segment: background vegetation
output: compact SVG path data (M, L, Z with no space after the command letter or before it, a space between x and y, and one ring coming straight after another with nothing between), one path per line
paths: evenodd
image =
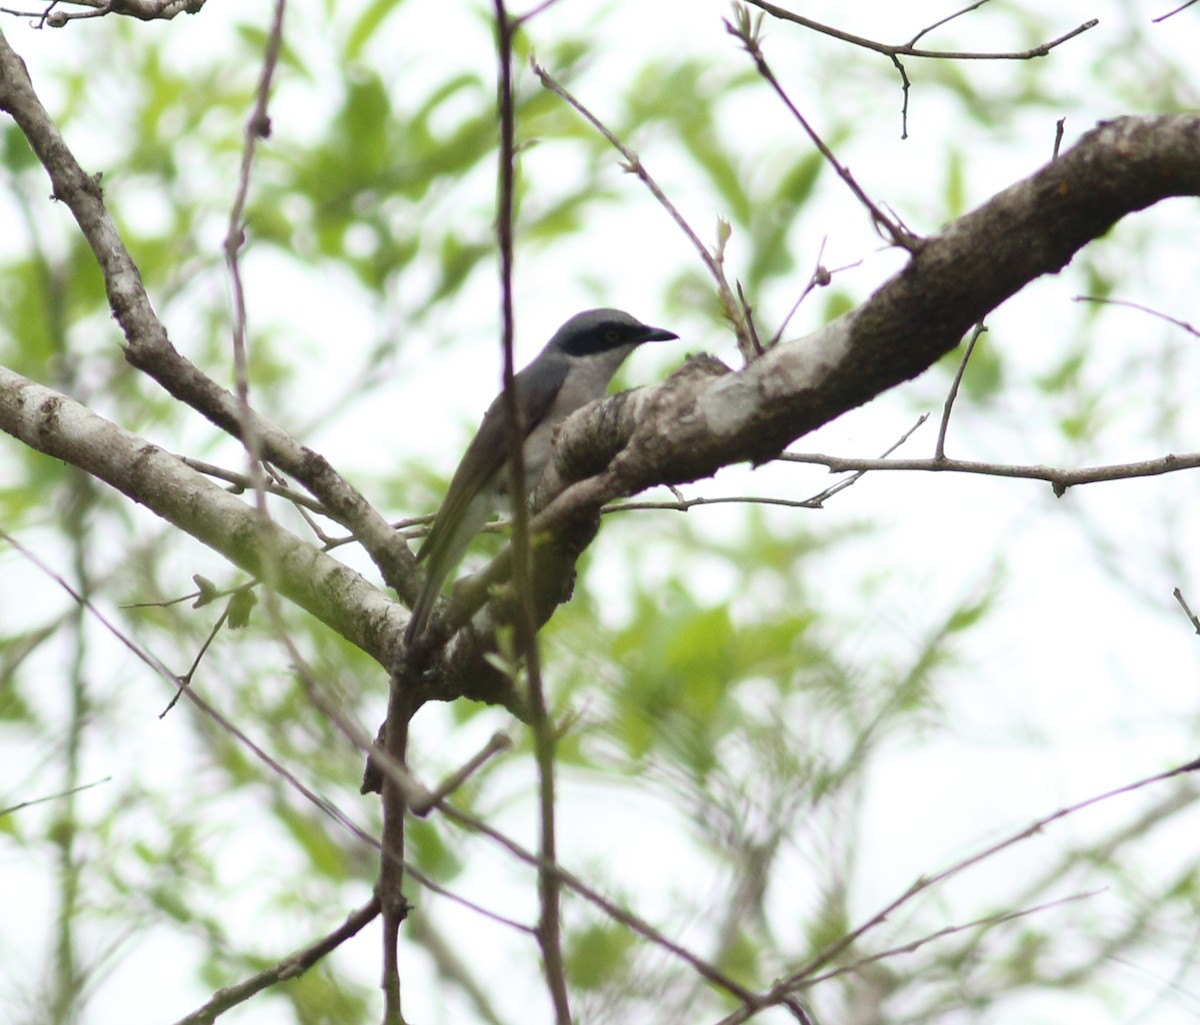
M794 1009L767 1008L755 1020L832 1022L1191 1021L1200 1010L1196 789L1184 777L1088 808L917 894L859 936L853 932L914 885L1079 801L1190 761L1198 745L1195 635L1172 590L1197 597L1196 471L1070 489L993 476L872 471L814 509L755 503L611 514L583 563L575 595L541 634L553 716L566 724L558 747L560 863L752 993L819 960ZM170 1022L330 931L370 899L379 853L345 824L379 836L378 800L357 794L363 757L315 702L308 683L371 732L386 709L387 673L305 612L223 618L245 573L77 469L6 438L0 445L0 805L19 806L0 817L0 991L11 1022ZM327 459L392 520L430 512L498 378L496 251L496 55L491 4L292 0L244 217L250 391L256 408ZM684 337L630 361L625 384L661 379L689 350L739 361L732 334L695 251L605 140L524 66L531 54L629 145L710 247L727 221L726 273L742 285L764 338L782 325L819 264L834 273L797 308L784 334L798 338L858 304L902 264L725 27L726 4L560 1L531 17L517 37L517 327L521 358L578 308L615 304ZM771 17L761 45L787 93L873 198L919 234L930 234L1050 159L1060 118L1067 146L1101 117L1198 109L1197 13L1108 0L1040 5L994 2L933 29L919 44L943 51L1023 51L1100 21L1042 57L1025 60L904 59L910 91L885 54ZM266 5L204 4L192 15L142 22L113 12L51 30L36 11L0 22L80 163L94 173L174 346L220 383L232 386L230 277L222 253L271 22ZM1193 451L1196 428L1195 199L1168 202L1123 222L1058 277L1037 282L994 313L967 366L950 424L948 454L992 463L1077 468ZM13 120L0 118L0 365L58 389L171 451L243 472L243 449L126 363L95 260ZM537 943L518 927L537 918L536 872L484 837L437 813L410 824L408 859L438 890L410 878L401 957L406 1017L417 1022L550 1021ZM594 902L567 896L562 943L577 1021L712 1022L740 1012L730 993ZM503 710L462 701L423 708L413 723L409 767L428 786L463 764L499 729L515 741L453 795L457 806L528 848L536 846L536 774L529 731ZM228 1012L228 1022L348 1022L380 1019L378 931L369 927L308 970ZM794 451L876 457L932 412L897 454L928 456L961 352L929 374L803 439ZM689 497L805 501L832 483L821 465L736 466L685 490ZM804 5L806 15L869 40L907 40L954 11L933 3ZM181 675L221 714L218 722L174 693L107 625ZM349 545L335 554L377 581L369 560ZM197 573L223 593L196 608ZM311 539L307 524L281 504L279 521Z

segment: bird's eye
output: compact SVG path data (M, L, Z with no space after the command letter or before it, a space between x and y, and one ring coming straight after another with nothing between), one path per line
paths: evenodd
M614 343L618 340L618 333L616 329L611 328L607 330L605 337L607 342Z

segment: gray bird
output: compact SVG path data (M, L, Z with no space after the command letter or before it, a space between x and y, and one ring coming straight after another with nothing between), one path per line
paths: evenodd
M517 401L522 412L524 475L527 489L532 492L550 458L554 430L568 415L595 399L602 398L619 366L637 346L645 342L677 339L678 334L644 324L621 310L603 308L585 311L570 318L553 336L539 355L513 378ZM424 630L445 581L491 513L503 506L509 482L504 394L494 399L457 469L429 533L416 556L428 562L427 574L404 635L410 645Z

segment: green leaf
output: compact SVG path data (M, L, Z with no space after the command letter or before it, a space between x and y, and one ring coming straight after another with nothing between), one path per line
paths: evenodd
M387 17L404 0L373 0L360 15L350 29L343 47L343 58L349 64L358 59L363 48L370 40Z
M192 606L193 609L201 608L214 600L219 594L219 590L213 582L199 574L193 574L192 579L199 590L199 594Z
M227 610L228 614L228 626L235 631L248 625L251 612L258 600L253 590L249 588L243 588L236 591L231 595Z
M568 975L573 985L584 991L597 991L625 976L629 969L631 956L635 941L627 927L617 924L594 924L577 933L569 934L564 957Z

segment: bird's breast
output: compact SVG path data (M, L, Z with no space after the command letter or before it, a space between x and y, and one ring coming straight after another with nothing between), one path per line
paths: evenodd
M554 433L559 424L572 413L592 401L605 397L612 378L621 364L636 346L629 345L576 359L568 373L546 416L527 437L523 452L526 474L526 486L532 491L550 458Z

